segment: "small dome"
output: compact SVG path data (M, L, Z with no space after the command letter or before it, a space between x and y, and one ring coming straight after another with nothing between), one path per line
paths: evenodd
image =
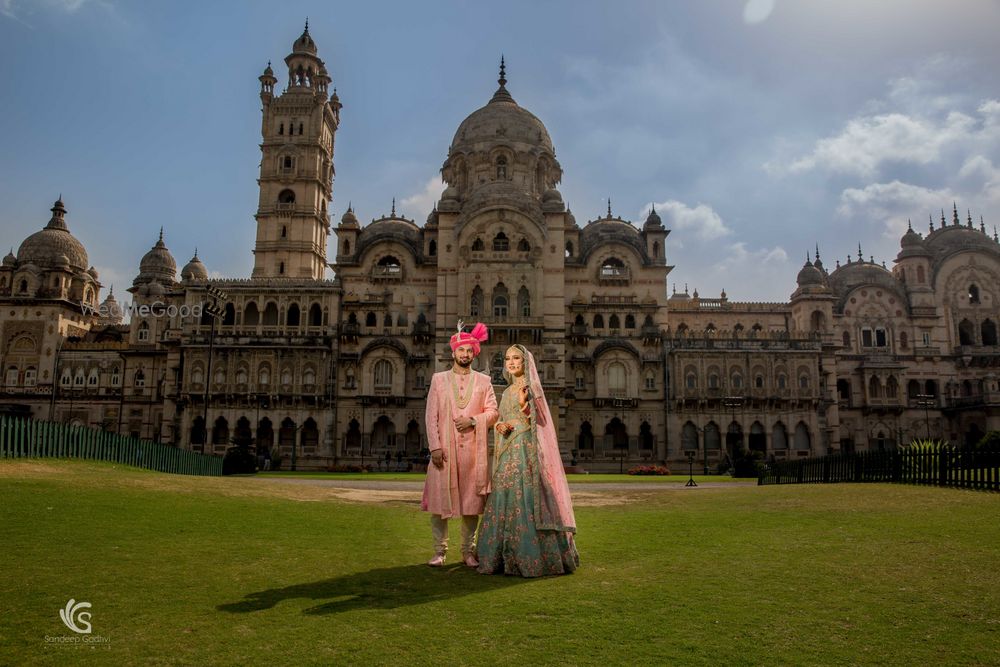
M307 20L304 31L300 37L293 43L293 53L306 53L316 55L317 53L317 47L308 30L308 22Z
M653 206L645 221L644 227L649 227L662 226L662 221L660 217L655 210L655 206Z
M803 267L799 272L797 276L797 282L799 286L816 285L823 285L823 274L811 261L807 260Z
M16 263L16 257L11 250L3 259L2 266L14 266Z
M181 271L181 277L183 281L208 280L208 274L205 266L198 257L196 249L194 255L190 261L185 265Z
M88 270L87 272L94 280L98 280L99 275L95 267L91 266Z
M436 227L438 224L438 217L439 215L436 207L434 207L427 217L426 222L426 227Z
M99 320L101 324L111 325L122 324L124 312L114 296L112 288L105 300L100 305L99 310L102 314L106 312L106 315L102 315Z
M159 240L143 257L140 262L140 272L133 284L141 284L153 282L173 283L176 279L176 263L163 241L163 233L161 228Z
M53 214L45 228L31 235L24 240L18 250L16 260L21 264L30 262L42 268L55 268L68 265L84 271L89 264L87 254L83 246L69 231L64 219L67 212L61 199L56 201L51 210Z
M274 72L271 66L270 61L264 71L264 76L268 77L272 77L274 76Z
M349 227L355 227L359 226L358 220L350 204L348 208L341 219L341 225Z
M563 200L561 194L558 190L554 188L550 188L545 191L542 198L544 202L562 202Z

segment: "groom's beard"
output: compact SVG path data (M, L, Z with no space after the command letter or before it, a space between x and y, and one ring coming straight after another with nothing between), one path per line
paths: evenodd
M466 368L470 367L473 362L474 358L470 358L466 359L456 359L456 363L462 368Z

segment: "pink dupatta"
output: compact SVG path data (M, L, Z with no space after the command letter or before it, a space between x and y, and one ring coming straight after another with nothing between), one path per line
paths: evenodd
M545 530L555 530L575 532L576 528L570 493L561 456L557 437L551 415L532 353L521 345L515 345L524 355L525 367L529 380L529 400L531 429L536 438L538 455L540 487L535 499L536 507L536 527ZM504 368L504 376L510 381L509 373Z

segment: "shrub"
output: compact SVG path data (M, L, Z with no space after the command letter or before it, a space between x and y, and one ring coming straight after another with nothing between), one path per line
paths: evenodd
M669 469L664 466L652 465L644 465L631 468L627 471L629 475L670 475L671 473Z
M348 464L335 464L328 466L327 471L333 473L358 473L364 471L360 465Z

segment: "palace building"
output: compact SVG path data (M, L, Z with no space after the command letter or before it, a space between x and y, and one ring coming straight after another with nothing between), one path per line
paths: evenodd
M253 271L248 278L212 279L196 254L179 272L163 233L139 262L126 324L117 298L104 289L85 249L70 232L67 206L59 199L46 227L26 238L0 265L0 409L9 413L111 430L218 455L236 441L277 448L286 461L317 468L391 454L417 458L426 446L424 410L430 375L450 365L448 340L458 323L486 322L492 335L477 363L502 389L501 360L507 345L522 342L535 353L566 461L596 472L647 463L677 464L691 451L699 463L713 467L747 449L778 459L893 447L927 436L965 443L1000 427L998 323L1000 319L1000 242L956 210L924 235L908 230L891 269L859 254L829 269L815 252L800 271L787 303L737 302L668 290L667 230L655 210L636 223L612 214L579 224L557 188L564 172L545 124L514 100L502 67L494 95L459 124L441 168L446 189L423 225L393 212L363 225L349 206L334 228L337 255L328 258L336 135L342 106L308 27L292 46L283 91L270 65L260 77L262 152Z

